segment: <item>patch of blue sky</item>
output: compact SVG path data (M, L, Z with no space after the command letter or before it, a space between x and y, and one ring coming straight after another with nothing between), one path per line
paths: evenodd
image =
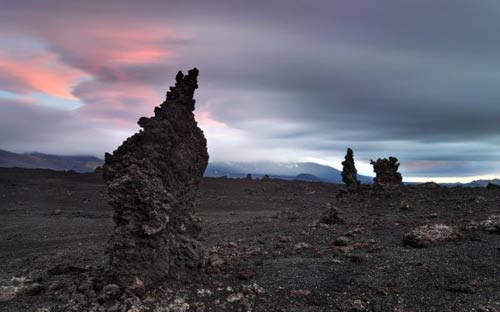
M58 97L53 96L43 93L35 93L30 96L37 104L52 108L64 110L73 110L78 108L84 105L82 101L69 99Z
M25 97L16 93L2 90L0 90L0 99L14 100L18 101L19 100L23 100L21 99L25 98Z
M41 106L57 109L70 111L78 108L84 105L82 101L69 99L53 96L43 93L34 93L27 95L20 94L8 91L0 90L0 99L4 99L18 101L27 100Z

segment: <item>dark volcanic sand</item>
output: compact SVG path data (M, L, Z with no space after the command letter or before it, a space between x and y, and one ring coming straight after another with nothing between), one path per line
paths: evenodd
M490 234L477 230L462 231L459 240L419 249L403 246L402 239L405 233L420 225L441 223L462 228L471 226L470 221L482 221L490 215L500 213L499 202L500 191L474 188L430 189L408 186L390 193L365 188L357 194L346 195L336 198L341 186L321 183L204 179L198 196L197 209L203 228L201 239L208 249L212 264L203 280L184 285L169 283L154 293L147 294L135 311L294 311L500 311L500 235ZM112 227L111 211L107 204L106 189L99 175L67 173L42 170L0 169L0 300L17 288L18 293L13 300L0 302L0 311L68 311L58 307L57 294L72 286L70 280L104 261L104 248ZM327 208L328 202L342 211L345 224L312 226ZM64 283L63 290L47 290L56 281ZM334 241L344 235L348 246L335 246ZM403 199L410 205L409 209L400 209ZM54 268L66 268L66 272L54 272Z

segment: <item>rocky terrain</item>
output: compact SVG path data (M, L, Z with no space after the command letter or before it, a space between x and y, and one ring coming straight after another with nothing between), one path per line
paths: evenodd
M482 188L441 188L433 184L384 188L362 186L357 192L347 193L341 185L273 180L267 181L219 179L203 179L196 201L196 215L202 219L200 240L206 249L203 273L199 279L185 282L172 280L138 298L118 298L114 289L98 284L88 273L105 261L105 250L113 228L112 213L105 185L100 175L27 169L0 169L0 311L84 311L83 307L97 297L102 305L85 308L96 311L403 311L500 311L500 223L499 190ZM66 294L69 289L81 294L68 307Z

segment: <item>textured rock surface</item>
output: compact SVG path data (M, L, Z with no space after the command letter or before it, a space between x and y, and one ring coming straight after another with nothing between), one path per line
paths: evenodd
M116 283L112 280L98 278L93 268L99 268L106 258L103 253L112 222L108 215L112 210L105 199L106 188L98 174L72 175L62 172L0 168L0 198L0 228L4 230L0 255L0 290L8 301L0 302L0 312L37 311L66 312L129 311L166 312L171 305L189 304L191 311L329 311L343 311L355 300L360 300L371 311L493 311L500 306L500 269L497 249L500 245L500 236L480 230L480 222L498 214L498 191L477 187L427 189L412 185L385 192L367 185L336 199L334 195L343 186L327 183L308 183L275 179L265 184L234 179L203 179L196 201L196 212L203 215L203 243L214 266L206 269L211 274L194 283L169 281L157 289L147 290L141 300L122 294L113 302L115 287L111 287L107 301L96 307L92 302L99 299L107 285ZM464 238L459 241L439 244L424 250L401 247L403 235L421 225L434 223L455 227ZM314 224L324 211L327 202L341 210L346 223L326 227ZM17 290L22 284L36 282L48 289L35 296L28 296ZM310 289L312 294L303 298L292 297L291 290ZM256 273L250 281L239 279L240 272L247 268ZM401 201L411 203L411 210L399 211ZM61 209L63 214L56 216L50 214L55 209ZM228 302L228 296L237 296L240 301ZM470 199L478 197L486 198L479 204ZM26 218L28 209L35 211ZM73 292L68 303L68 291Z
M143 117L137 122L143 129L129 138L112 154L106 154L103 175L109 190L110 204L114 210L115 227L109 247L110 260L120 286L132 291L135 285L142 283L147 287L154 286L167 277L190 279L196 270L202 263L202 253L200 244L195 238L200 229L193 214L195 195L208 161L208 155L205 138L202 131L197 126L193 113L195 102L193 98L197 83L198 69L192 69L185 77L182 72L177 73L175 86L171 87L164 102L154 110L154 117L149 118Z
M418 248L427 247L435 245L438 243L443 242L455 240L459 238L460 236L456 229L453 227L442 224L433 224L429 225L424 225L417 228L404 235L403 242L404 244L410 246Z
M319 220L319 223L327 224L331 225L332 224L342 224L345 222L342 216L341 210L340 212L338 208L337 208L333 206L329 203L327 206L327 210L322 214Z
M380 185L398 185L402 183L402 177L398 170L400 163L396 157L390 157L388 158L380 159L380 158L375 161L372 160L371 163L373 165L376 176L374 179L374 183Z
M342 181L349 187L355 187L361 183L357 180L357 170L356 170L354 161L353 152L351 148L348 148L346 153L345 160L342 162L343 168L341 175L342 175Z
M480 228L484 231L491 233L500 234L500 215L490 215L488 218L480 223Z

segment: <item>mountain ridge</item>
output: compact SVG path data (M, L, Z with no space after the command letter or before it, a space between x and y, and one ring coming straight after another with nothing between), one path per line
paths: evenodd
M247 174L251 174L253 178L259 179L268 174L271 178L289 180L297 180L311 182L322 182L342 184L341 171L332 167L312 162L274 162L270 161L250 162L240 162L229 161L225 162L210 162L204 174L205 177L245 178ZM93 172L97 166L102 165L103 160L95 156L79 155L69 156L55 155L36 152L26 153L16 153L0 149L0 167L15 167L33 169L48 169L60 171L73 171L81 173ZM440 185L447 187L463 186L464 187L485 187L490 183L496 184L500 185L500 179L483 180L475 180L468 183L440 183ZM373 178L368 176L358 175L358 179L364 184L368 184L373 182Z
M247 174L251 174L255 178L261 178L265 175L275 178L289 180L297 180L315 182L342 183L341 172L335 168L311 162L280 162L263 161L259 162L213 162L209 163L205 172L204 176L209 177L220 177L225 176L229 178L244 178ZM54 155L36 152L28 153L15 153L0 149L0 167L11 167L48 169L57 170L82 172L82 173L94 171L96 167L102 165L103 160L93 156L68 156ZM371 183L372 178L367 176L359 175L358 178L363 183Z
M102 160L93 156L63 156L47 154L36 152L19 154L0 149L0 167L15 167L37 169L49 169L63 171L92 172L98 166L102 164Z
M247 174L251 174L254 178L259 178L266 174L273 178L295 179L297 180L336 183L342 183L341 171L332 167L311 162L278 162L262 161L260 162L216 162L210 163L205 173L206 177L216 177L225 176L231 178L244 178ZM368 176L358 175L358 179L363 183L371 183L373 178Z

